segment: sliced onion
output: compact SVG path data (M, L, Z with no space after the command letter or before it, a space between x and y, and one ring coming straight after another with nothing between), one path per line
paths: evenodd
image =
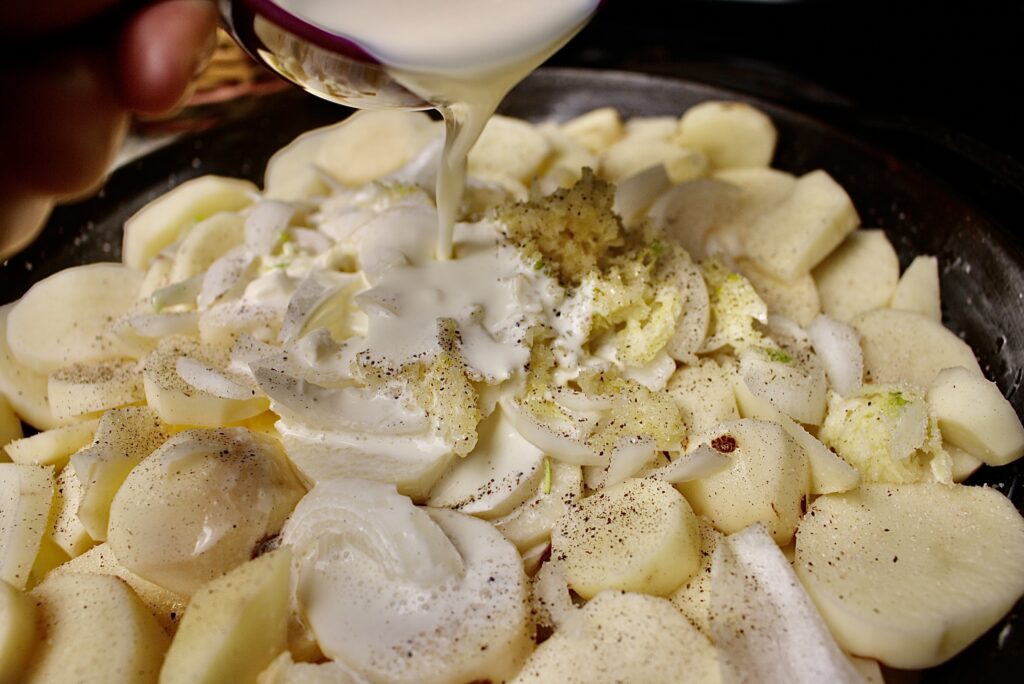
M521 435L540 449L547 455L564 462L579 465L603 466L608 464L611 455L601 455L595 452L574 435L567 434L540 422L514 399L504 399L500 402L506 415Z
M816 353L821 361L832 388L845 398L858 391L863 384L864 362L858 334L854 328L824 315L818 315L807 328L808 335Z
M242 285L250 279L252 267L255 263L255 257L244 247L240 246L232 249L213 263L203 277L200 291L198 297L198 305L200 309L207 309L236 286Z
M128 317L128 324L138 335L148 338L160 338L175 335L193 335L198 334L198 325L199 317L197 311L185 311L154 314L138 314Z
M729 466L731 462L729 458L725 456L707 444L701 444L696 448L677 458L669 464L646 473L647 477L663 480L672 484L702 479L713 475Z
M159 313L168 307L181 305L194 306L203 286L204 279L203 275L197 275L187 279L161 288L153 292L149 297L150 304L155 312Z
M602 468L595 467L585 468L584 473L585 483L589 489L595 490L616 485L637 474L655 457L657 450L653 441L649 439L641 439L637 440L629 439L621 442L612 453L608 465Z
M341 320L345 318L347 311L345 300L352 291L362 284L362 278L357 274L342 273L330 271L313 271L301 282L289 300L282 322L279 338L282 342L288 342L300 337L311 327L324 327L331 329Z
M278 246L290 223L297 210L297 204L276 200L262 200L253 206L245 220L245 245L254 255L265 256L272 254Z
M628 225L643 214L657 198L670 188L672 184L664 165L660 163L643 170L621 181L616 187L613 209Z

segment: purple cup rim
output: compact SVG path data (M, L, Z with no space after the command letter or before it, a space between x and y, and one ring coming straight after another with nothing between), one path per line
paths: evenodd
M372 64L380 64L378 60L352 40L324 29L286 10L272 0L235 0L242 2L254 13L293 35L328 51L339 54L357 61Z

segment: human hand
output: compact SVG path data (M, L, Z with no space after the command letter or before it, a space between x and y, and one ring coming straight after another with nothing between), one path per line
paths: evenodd
M40 0L0 4L0 35L7 57L0 64L0 84L9 104L0 113L0 260L19 250L37 234L56 200L80 195L100 184L123 138L131 113L157 114L175 110L187 97L190 80L211 53L215 43L216 10L211 0L162 0L140 4L114 0Z

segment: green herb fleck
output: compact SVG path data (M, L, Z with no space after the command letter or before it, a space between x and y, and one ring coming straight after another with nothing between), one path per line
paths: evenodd
M552 476L551 463L549 458L545 457L544 460L544 467L543 490L544 494L548 496L551 492L552 486Z
M543 261L544 260L539 258L534 262L533 267L533 271L538 271L542 269L544 265Z
M894 407L901 408L910 404L912 402L903 396L901 392L897 391L891 393L889 398L891 403Z
M778 363L790 364L794 361L791 355L783 349L779 348L763 347L760 349L765 356L771 361Z
M664 253L665 249L663 245L660 240L655 240L650 246L650 250L656 258L660 258Z

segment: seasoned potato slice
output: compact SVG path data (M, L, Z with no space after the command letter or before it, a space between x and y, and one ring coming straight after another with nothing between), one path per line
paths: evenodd
M990 465L1004 465L1024 456L1024 428L1012 405L1005 399L997 386L978 374L961 367L941 370L927 392L928 411L938 420L943 439Z
M700 541L696 517L684 498L666 482L650 479L632 479L598 492L577 502L556 524L552 532L552 557L562 563L569 585L583 598L590 598L607 589L616 589L662 595L670 594L692 575L699 565Z
M791 541L808 495L809 481L807 457L802 448L778 424L754 419L743 419L729 423L724 423L691 443L707 444L730 459L733 463L726 469L704 478L677 485L698 515L707 517L719 531L728 534L738 531L756 522L763 522L777 543L784 545Z
M716 684L720 681L715 649L704 635L686 620L667 600L647 595L609 591L599 595L589 602L575 621L558 631L540 646L513 681L514 684L614 684L620 682L643 682L647 684L676 684L685 673L685 681L700 684Z
M31 597L37 602L43 639L33 656L25 681L34 684L58 684L70 681L100 684L119 682L130 684L155 682L169 639L142 603L122 581L114 577L98 575L63 573L53 575L31 592Z
M914 669L930 667L948 660L997 622L1024 593L1024 521L1009 500L992 488L917 484L899 486L865 485L850 493L824 496L815 501L800 526L796 546L794 567L841 646L853 654L874 658L892 667Z
M938 373L945 368L961 366L981 376L981 370L971 348L955 334L924 314L886 309L878 309L857 316L851 323L861 336L861 345L864 357L865 382L880 384L906 382L925 388L930 386Z
M0 684L15 684L20 681L38 637L36 618L36 606L29 596L5 582L0 581Z
M6 463L0 463L0 579L19 589L25 588L43 539L53 498L54 469L47 467Z
M920 313L937 322L941 322L941 297L937 257L921 255L916 257L900 278L892 295L890 308Z
M847 322L860 313L885 306L889 303L899 280L899 260L894 248L882 230L859 230L850 234L842 244L814 269L813 274L821 300L822 309L825 314L842 322Z

